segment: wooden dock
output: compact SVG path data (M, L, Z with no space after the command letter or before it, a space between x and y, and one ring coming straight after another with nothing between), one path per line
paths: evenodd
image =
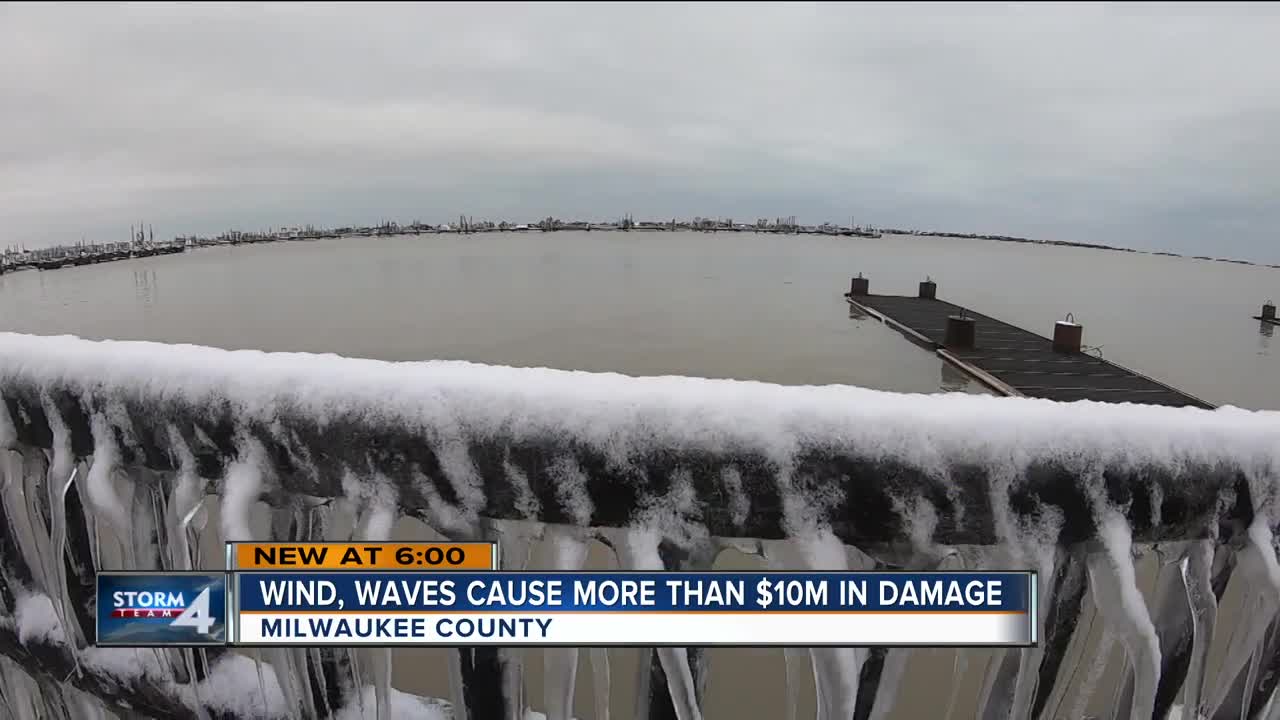
M845 295L849 304L886 323L991 389L1003 395L1034 397L1066 402L1084 400L1114 403L1133 403L1213 409L1214 405L1141 374L1085 352L1058 352L1049 338L936 298L863 294L850 292ZM971 347L946 347L948 317L962 315L974 320L974 341Z

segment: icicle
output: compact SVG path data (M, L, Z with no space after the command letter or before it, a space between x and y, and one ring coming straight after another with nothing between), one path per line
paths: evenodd
M1158 637L1145 603L1136 584L1136 576L1132 553L1131 531L1125 518L1114 510L1106 510L1099 522L1099 534L1106 551L1090 553L1086 560L1090 580L1097 606L1107 626L1118 638L1125 649L1134 673L1134 691L1128 717L1151 717L1153 713L1161 660Z
M1210 705L1214 712L1225 702L1234 685L1237 676L1258 650L1265 632L1280 607L1280 568L1273 545L1273 538L1265 514L1258 514L1246 533L1246 544L1239 553L1236 571L1241 582L1245 583L1244 616L1228 648L1226 657L1216 678L1214 695Z
M390 541L392 528L397 518L398 508L394 488L385 478L380 478L364 514L363 535L366 541L381 542ZM373 672L376 702L376 719L381 720L390 720L391 713L392 652L390 648L374 649Z
M1057 544L1064 518L1051 507L1042 508L1034 517L1024 517L1015 512L1009 501L1016 483L1023 477L1024 466L1012 458L1004 458L988 467L993 528L999 544L986 552L981 567L1020 567L1038 570L1039 614L1033 619L1042 640L1039 646L1017 650L996 651L984 677L977 713L984 720L1008 717L1030 717L1036 704L1040 670L1045 657L1044 639L1048 637L1049 613L1056 608L1052 592L1058 560ZM1053 663L1060 661L1055 651Z
M1217 599L1213 591L1211 579L1214 551L1213 540L1194 541L1179 565L1192 615L1193 647L1184 686L1183 705L1191 716L1191 720L1195 720L1201 709L1201 702L1208 656L1212 645L1217 616Z
M153 473L144 469L133 469L131 473L133 480L133 500L130 507L131 515L130 526L135 558L135 563L131 568L139 570L157 570L163 567L166 544L164 540L163 511L160 505L163 501L159 488L162 484L167 484Z
M93 506L89 499L87 480L92 468L92 458L87 458L79 463L80 470L69 492L76 492L76 501L81 509L80 520L83 524L83 536L87 542L87 547L82 549L87 556L80 559L84 569L94 572L103 567L99 521L96 514L92 511ZM72 528L67 527L69 542Z
M448 669L450 692L453 709L453 720L470 720L468 707L466 702L465 687L462 670L461 657L460 653L468 651L465 648L452 649L448 654Z
M46 591L52 584L52 579L46 577L46 559L51 553L48 535L44 530L42 520L37 516L33 516L38 495L31 495L28 489L30 477L44 478L47 472L43 454L33 450L17 456L9 455L4 458L8 479L3 492L3 504L8 523L25 563L32 571L34 584L42 591Z
M1277 688L1272 694L1268 702L1261 713L1261 717L1265 720L1280 720L1280 688ZM1193 716L1190 720L1200 720Z
M818 720L833 720L853 717L856 705L860 672L867 656L866 648L810 648L809 655L813 670L818 703ZM804 570L850 570L848 552L836 537L828 532L821 532L808 537L764 543L764 552L767 563L773 569ZM793 678L799 671L795 668L790 674ZM860 567L854 569L870 569L870 567Z
M47 489L50 465L48 459L33 455L24 456L23 495L26 528L32 538L30 547L36 553L34 557L29 557L28 562L42 590L52 595L57 589L53 587L56 580L50 571L51 565L49 561L52 555L51 539L48 530L50 526L48 495Z
M1176 563L1176 568L1187 605L1188 631L1193 640L1188 655L1188 668L1183 680L1183 708L1195 720L1201 707L1201 696L1204 686L1204 670L1213 641L1213 631L1217 618L1217 600L1212 586L1213 544L1212 538L1189 543Z
M23 454L23 449L5 449L0 449L0 473L2 473L2 482L0 482L0 492L8 492L11 487L16 484L20 484L21 475L10 467L16 462L20 467Z
M811 663L808 651L802 648L787 647L783 649L784 655L784 684L786 696L786 720L797 720L800 706L800 698L799 689L807 664Z
M294 714L306 705L310 705L311 698L307 678L305 661L300 667L297 661L299 655L305 656L305 649L300 653L296 648L268 648L262 650L259 660L259 673L265 672L265 668L273 668L278 682L285 706Z
M192 570L199 560L190 548L189 529L194 515L204 502L206 482L197 474L195 457L177 428L171 424L166 427L170 451L176 456L178 467L177 477L167 505L167 514L170 561L172 567L177 570Z
M299 653L301 667L299 671L301 680L308 688L306 695L306 712L311 713L310 717L322 718L331 716L333 712L328 700L328 694L325 677L320 670L323 658L320 648L304 648L305 652Z
M1084 679L1077 687L1067 689L1074 689L1073 700L1069 713L1064 717L1073 718L1084 718L1088 706L1092 699L1103 674L1106 670L1111 656L1114 652L1116 641L1116 637L1104 623L1096 648Z
M253 648L249 651L252 653L257 677L259 690L264 698L267 694L267 688L265 676L265 669L267 666L262 657L263 649L257 648ZM279 671L276 672L276 677L281 680L282 691L284 681L281 677L282 673L288 670L282 667ZM286 700L286 707L290 707L287 702Z
M228 541L249 541L253 538L249 522L251 509L258 499L264 483L265 451L260 442L251 438L241 438L240 456L227 467L223 495L221 521L224 539Z
M66 494L77 477L78 469L71 447L70 432L55 405L46 394L41 401L52 435L52 455L44 482L44 496L37 496L38 490L31 486L28 491L28 499L40 498L48 512L49 541L47 552L42 553L44 588L53 602L62 626L69 631L69 643L73 656L85 641L78 621L71 613L72 603L68 595L66 571ZM33 531L43 536L45 526L42 520L32 518Z
M1039 668L1044 655L1044 644L1042 639L1038 647L1024 648L1019 651L1020 656L1017 681L1015 685L1011 718L1030 717L1039 679ZM1052 607L1050 596L1053 588L1053 580L1057 565L1056 548L1052 545L1041 545L1033 550L1034 557L1028 559L1036 563L1037 577L1037 596L1043 599L1039 604L1038 617L1034 619L1038 629L1038 637L1042 638L1046 637L1046 623L1049 619L1048 612ZM1156 686L1152 684L1152 697ZM1138 595L1139 603L1143 599Z
M801 703L800 688L803 677L812 661L806 648L786 647L783 649L784 661L784 686L786 710L785 720L797 720ZM785 569L785 563L781 564L777 552L771 557L766 551L764 541L753 539L746 541L740 539L716 538L726 547L730 547L744 554L760 557L771 570ZM740 476L735 470L732 475L740 481Z
M938 522L937 512L932 504L918 498L908 502L895 500L895 508L906 523L910 540L910 555L903 569L914 571L931 571L954 565L964 565L959 553L955 548L935 544L933 538ZM874 698L870 713L870 720L885 720L893 710L904 675L913 650L909 648L887 648L884 654L879 675L874 686L859 688L862 693L874 691ZM875 561L858 552L863 567L870 569L874 567Z
M491 519L482 519L481 532L486 540L498 542L500 547L500 565L502 570L519 571L527 569L533 547L542 536L546 526L539 522L529 521L503 521ZM527 706L524 696L524 675L523 656L520 649L503 649L497 649L503 660L503 693L513 720L521 719Z
M106 520L108 525L124 548L127 567L133 567L129 513L115 486L114 475L119 460L115 434L106 416L99 412L93 414L90 424L94 443L93 461L86 482L89 502L93 510Z
M1252 655L1249 663L1249 667L1244 686L1247 699L1242 708L1242 714L1247 714L1249 709L1247 700L1252 700L1251 694L1256 685L1257 676L1262 658L1261 657L1261 648L1258 648Z
M257 500L263 483L263 450L259 441L241 436L239 446L239 457L226 467L222 497L221 524L225 541L248 542L254 540L249 521L250 511ZM274 648L253 652L261 692L266 698L267 689L265 678L268 669L272 667L284 699L285 707L295 713L300 706L300 698L304 693L295 686L301 672L292 663L293 653L291 648ZM190 490L184 500L192 504L183 519L184 523L195 517L200 503L192 503ZM272 516L273 534L278 528L278 510ZM270 660L264 661L264 655Z
M51 477L60 481L70 475L75 462L71 447L70 431L56 405L47 395L42 395L42 407L51 432L51 454L49 470ZM95 446L98 441L97 434L98 429L91 427L94 432Z
M599 720L610 720L611 675L609 649L607 648L596 647L589 650L589 656L592 672L595 718Z
M665 647L655 649L668 683L668 688L677 720L701 720L701 712L697 704L696 691L687 653L684 648ZM625 570L638 570L659 571L665 569L658 551L660 539L657 533L648 529L623 529L606 531L605 535L610 539L618 558L620 567ZM640 672L647 676L649 668L647 662L642 660Z
M17 431L7 403L0 397L0 452L15 450L19 449Z
M310 690L308 686L305 661L300 667L297 660L300 655L305 659L305 649L287 648L268 648L263 650L259 663L260 674L270 668L274 670L285 706L292 714L311 706Z
M269 668L273 668L285 706L293 713L301 712L304 717L314 717L316 712L307 674L307 649L294 647L270 648L265 654ZM309 541L304 531L303 517L308 513L302 503L295 503L287 507L273 509L271 516L271 541Z
M965 650L956 650L954 656L951 690L946 705L946 712L943 720L951 720L954 716L961 684L968 667L968 656Z
M7 687L5 708L12 712L15 720L40 720L42 713L37 703L40 693L39 688L35 681L21 666L5 657L0 656L0 664Z
M59 616L64 627L70 629L70 649L73 654L86 643L78 621L71 610L72 604L68 588L66 564L67 551L66 506L66 493L71 489L80 468L75 465L64 483L56 487L52 484L53 478L51 472L50 487L52 494L51 543L52 549L48 572L54 580L51 597L55 599Z
M349 712L358 708L360 717L364 717L363 694L359 689L364 687L360 654L356 648L318 648L312 655L315 659L311 666L310 684L321 700L323 708L317 708L319 717L326 717L336 712ZM340 512L354 513L360 508L352 502L351 497L359 498L364 497L357 492L339 503L318 505L310 508L305 516L309 520L301 537L310 541L353 542L360 527L358 522L350 529L344 529L341 522L330 522L331 518L338 517ZM344 478L344 491L349 489L354 476ZM326 670L332 678L326 677Z
M573 708L578 660L579 648L549 648L544 651L544 700L547 720L570 720L573 716ZM553 547L551 570L576 572L584 567L587 556L588 544L573 531L549 525L548 538Z
M104 705L99 699L73 686L63 686L62 691L68 707L69 720L107 720L115 715L109 714Z
M888 648L885 655L870 716L870 720L886 720L893 712L906 671L914 649L910 648ZM949 705L954 703L954 690Z

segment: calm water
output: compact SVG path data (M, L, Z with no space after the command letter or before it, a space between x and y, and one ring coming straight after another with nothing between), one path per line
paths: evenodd
M1280 410L1280 351L1273 336L1252 319L1266 297L1280 299L1280 271L1154 256L940 238L871 239L724 234L549 234L365 238L210 249L172 256L47 272L21 272L0 277L0 328L25 332L198 343L223 347L328 352L393 360L440 358L643 374L670 373L803 384L848 383L901 391L978 390L934 357L873 320L853 318L841 297L853 273L867 274L874 292L911 293L927 274L939 283L939 296L1044 333L1069 311L1085 326L1085 342L1112 359L1212 401ZM709 720L786 717L783 652L763 649L714 649L705 711ZM961 666L952 650L914 652L891 719L939 717L953 685L958 688L957 718L967 716L992 652L967 650ZM446 649L397 649L393 677L396 688L424 695L447 696ZM639 650L612 648L611 717L631 719ZM577 716L592 718L590 653L581 652L576 698ZM542 652L526 651L528 698L542 709ZM215 506L204 547L208 567L222 563ZM757 569L759 560L728 551L717 560L717 569ZM394 531L397 540L431 537L422 523L403 518ZM814 716L812 678L801 677L800 717ZM593 543L591 570L617 566L604 546ZM1106 710L1112 692L1103 688L1088 709ZM1122 657L1113 653L1106 677L1120 677ZM1149 599L1155 574L1143 571L1142 588ZM530 562L535 570L549 563L541 547ZM265 514L255 524L266 533Z
M360 238L206 249L170 256L47 272L29 271L0 276L0 327L25 332L198 343L225 347L328 352L393 360L440 358L642 374L676 374L753 379L792 384L846 383L913 392L974 388L934 357L873 320L851 318L842 297L851 275L862 272L871 279L872 292L909 293L927 274L939 283L939 296L1045 334L1068 312L1085 325L1085 344L1101 347L1104 356L1216 403L1280 410L1280 356L1269 328L1251 319L1266 298L1280 298L1280 270L1158 256L941 238L893 237L873 239L732 234L588 233Z

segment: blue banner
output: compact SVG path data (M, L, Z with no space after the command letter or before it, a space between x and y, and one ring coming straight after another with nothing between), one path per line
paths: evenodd
M103 571L97 575L97 646L166 646L221 645L226 643L227 612L226 574L221 572L139 573Z
M669 611L674 612L817 612L1027 612L1033 607L1033 574L1024 572L916 573L888 572L743 572L517 573L510 572L464 573L389 572L378 573L236 572L238 609L242 612L557 612Z

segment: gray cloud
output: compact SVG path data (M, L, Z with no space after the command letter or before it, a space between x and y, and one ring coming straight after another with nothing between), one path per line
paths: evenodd
M142 216L170 234L306 222L364 222L383 218L444 220L464 213L527 218L549 213L592 217L726 215L742 218L796 214L813 221L857 218L878 224L1006 233L1280 261L1280 140L1280 94L1276 90L1280 12L1274 5L1196 5L611 5L208 5L192 6L0 5L0 243L41 243L113 235Z

